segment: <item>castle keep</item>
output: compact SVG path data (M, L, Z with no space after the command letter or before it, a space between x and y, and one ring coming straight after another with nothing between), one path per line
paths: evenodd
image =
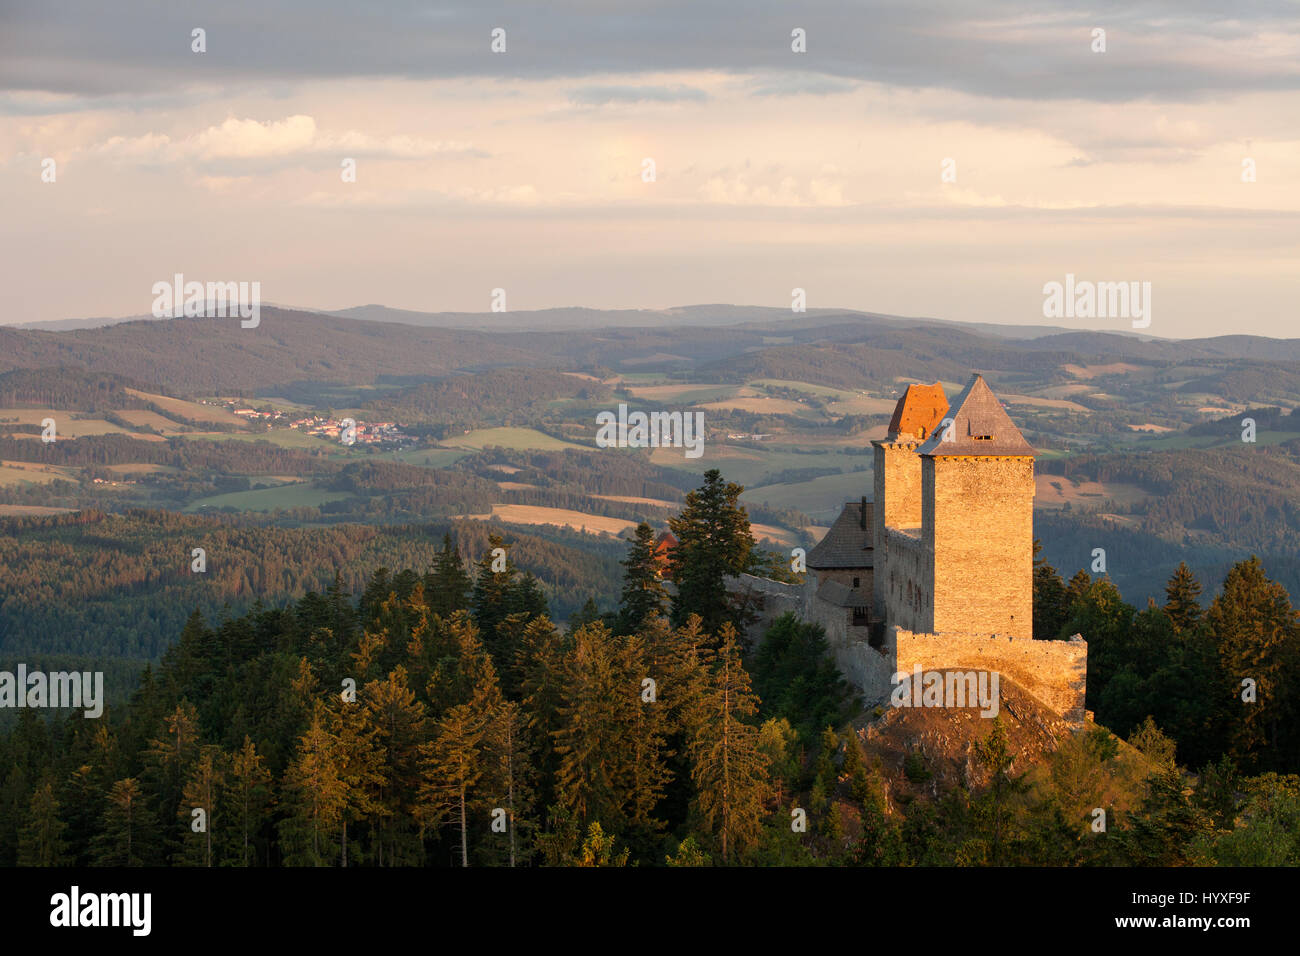
M975 375L950 406L940 384L907 386L894 411L885 439L874 441L874 500L850 501L819 544L807 556L808 576L799 600L803 616L823 625L839 667L871 704L888 698L893 673L922 669L998 670L1064 717L1082 720L1088 645L1077 636L1068 641L1034 641L1032 587L1034 452L981 375ZM790 606L795 596L764 587L769 604Z

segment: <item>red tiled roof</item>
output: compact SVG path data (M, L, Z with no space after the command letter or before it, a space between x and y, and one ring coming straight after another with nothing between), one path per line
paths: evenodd
M923 439L929 438L948 410L949 406L941 384L937 382L931 385L910 384L899 399L888 427L889 437L911 436Z

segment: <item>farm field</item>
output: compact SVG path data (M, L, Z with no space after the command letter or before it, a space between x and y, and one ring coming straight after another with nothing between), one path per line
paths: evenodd
M1072 507L1093 506L1109 500L1124 505L1135 504L1146 500L1150 494L1137 485L1114 482L1076 481L1062 476L1047 474L1037 474L1035 481L1035 508L1058 509L1069 503Z
M127 393L149 401L165 411L194 421L229 424L244 424L244 420L225 409L167 396L149 393L126 387Z
M27 484L44 484L58 479L77 480L76 472L80 469L36 463L13 461L0 461L0 487Z
M47 409L17 408L0 409L0 433L5 432L8 424L32 425L40 427L43 419L52 418L56 424L56 438L74 438L82 436L114 434L129 434L126 430L119 426L105 420L96 418L73 418L73 414L82 414L76 411Z
M194 502L184 508L184 512L195 512L205 508L217 508L232 507L242 511L269 512L279 508L287 509L295 507L315 507L327 502L345 499L352 496L345 492L333 491L318 488L305 481L276 487L228 493L207 497Z
M512 504L494 504L489 514L459 516L460 518L482 520L498 519L507 523L525 525L554 525L594 534L619 535L635 527L637 523L630 520L605 516L588 515L574 510L539 506Z
M816 519L833 520L840 512L843 502L860 498L864 494L871 498L873 491L873 476L871 470L819 477L805 482L762 486L747 490L742 497L742 502L751 501L772 507L796 509Z
M467 434L452 437L444 440L444 445L475 450L496 446L517 450L529 449L544 450L555 450L584 447L557 439L531 428L511 427L494 427L474 430Z

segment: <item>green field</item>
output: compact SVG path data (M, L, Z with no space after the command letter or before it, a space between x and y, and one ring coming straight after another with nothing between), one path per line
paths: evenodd
M444 440L445 445L460 448L471 449L477 451L487 447L496 446L516 450L532 449L539 450L558 450L570 448L582 448L583 446L560 440L533 429L516 427L496 427L475 430L463 435L450 437Z
M301 483L281 485L277 487L222 494L201 499L185 507L183 511L194 512L206 507L219 509L229 506L242 511L269 512L277 508L314 507L327 502L341 500L351 496L347 493L316 488L310 483Z
M769 379L757 379L749 382L750 386L762 388L773 387L790 389L812 395L836 400L845 401L861 397L858 393L853 391L789 380Z
M769 507L795 509L827 524L839 515L843 502L873 496L873 475L869 470L822 477L798 483L761 486L746 490L741 501L765 504Z
M341 450L343 446L336 441L311 435L295 429L276 428L265 432L255 433L238 432L234 433L217 433L213 432L191 433L183 436L187 439L193 439L220 441L228 440L251 441L265 440L281 447L304 449L337 448Z
M434 468L446 468L473 453L466 449L436 447L438 448L415 448L376 454L374 460L391 461Z
M652 452L651 459L653 463L701 475L710 468L718 468L726 479L750 487L757 487L765 483L769 476L787 470L813 468L837 468L845 472L870 462L870 456L852 455L833 450L828 451L824 454L800 454L789 450L789 446L775 446L758 444L734 445L706 441L703 456L695 459L685 458L681 449L658 449Z

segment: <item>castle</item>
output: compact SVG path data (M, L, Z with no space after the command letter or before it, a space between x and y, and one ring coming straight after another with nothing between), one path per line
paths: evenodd
M796 608L804 618L822 624L839 668L869 704L887 699L896 672L951 669L999 671L1070 721L1082 721L1088 645L1077 635L1068 641L1033 641L1033 514L1035 453L982 377L977 373L950 406L940 384L907 386L897 403L885 438L874 442L874 496L849 503L807 558L807 579L797 595L767 583L750 586L764 593L764 605L775 611Z

